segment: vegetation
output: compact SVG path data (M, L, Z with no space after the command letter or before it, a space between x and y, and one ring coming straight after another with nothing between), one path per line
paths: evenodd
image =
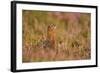
M91 24L90 22L91 16L89 13L85 13L65 12L57 12L41 11L23 10L22 15L23 22L22 20L23 31L22 29L23 34L22 38L23 44L22 55L23 53L22 60L24 62L36 62L53 61L58 61L71 60L75 60L90 59L91 57L91 46L90 42L91 38L91 28L90 30ZM51 37L55 34L53 40L49 40L51 39L47 37L49 32L47 28L53 24L56 28L57 29L53 30L53 25L51 28L50 32L52 32ZM55 45L52 44L54 41ZM55 48L51 47L54 46Z

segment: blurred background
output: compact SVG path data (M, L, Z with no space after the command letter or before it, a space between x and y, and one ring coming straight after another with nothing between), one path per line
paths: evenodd
M53 61L70 60L75 60L90 59L91 57L91 49L90 45L91 39L91 22L90 24L91 15L90 13L86 13L70 12L57 12L41 11L27 10L23 10L23 17L22 15L23 21L23 31L22 29L23 35L23 62L36 62L49 61ZM49 33L49 37L53 38L54 39L49 42L47 41L51 39L47 37ZM49 25L51 29L48 32L48 29ZM55 26L50 26L53 24ZM53 28L56 27L56 29ZM53 43L54 42L56 43ZM53 46L55 47L52 47Z

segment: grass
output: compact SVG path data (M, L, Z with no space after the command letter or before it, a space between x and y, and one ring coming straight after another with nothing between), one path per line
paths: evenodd
M91 57L91 46L90 42L91 38L91 22L90 24L91 15L89 13L85 13L65 12L53 12L41 11L23 10L22 15L23 13L22 17L23 21L22 22L23 26L23 30L22 42L23 40L22 57L23 58L22 61L25 62L37 62L52 61L56 61L73 60L77 60L90 59ZM47 37L47 33L48 33L47 29L50 24L54 24L56 26L56 30L55 35L56 33L55 40L56 44L55 46L56 48L49 47L52 46L49 42L48 44ZM48 46L49 44L50 46Z

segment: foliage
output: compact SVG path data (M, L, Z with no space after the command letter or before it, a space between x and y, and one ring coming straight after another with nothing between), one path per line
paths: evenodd
M91 24L90 22L91 16L89 13L85 13L65 12L57 12L41 11L23 10L22 13L23 22L22 20L23 28L23 34L22 38L23 42L23 62L35 62L52 61L69 60L75 60L90 59L91 57L91 49L90 45L91 35L91 28L90 30ZM56 27L56 45L56 49L48 47L49 44L47 40L47 29L50 24L54 24Z

